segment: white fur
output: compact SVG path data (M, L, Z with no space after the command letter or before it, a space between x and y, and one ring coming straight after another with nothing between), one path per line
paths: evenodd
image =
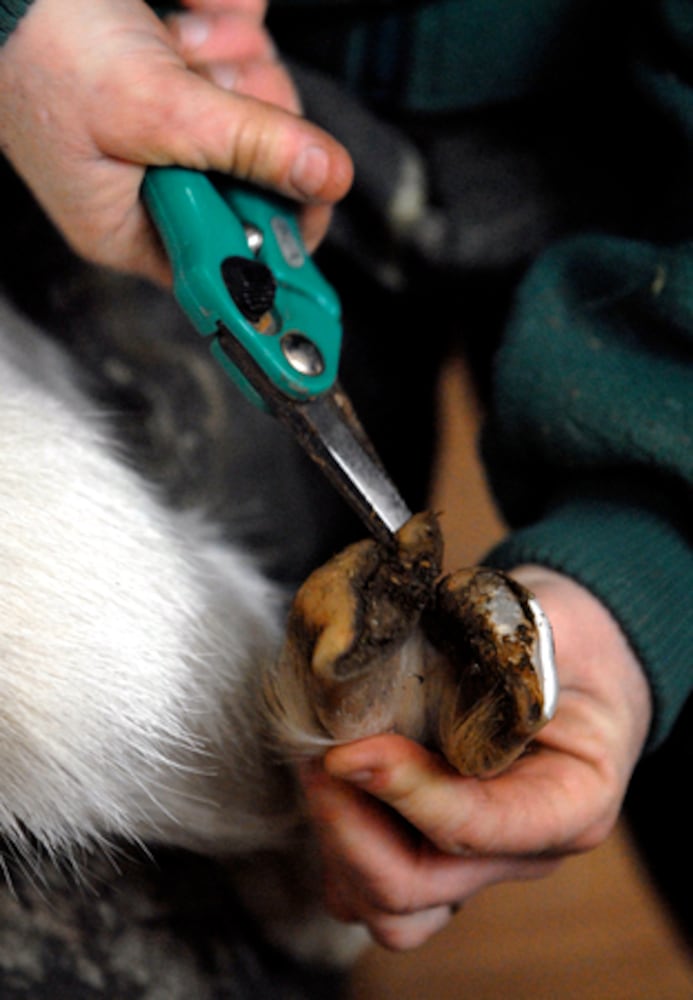
M174 513L129 465L113 441L105 417L82 390L65 354L0 301L0 834L23 863L33 865L35 850L78 863L82 849L123 843L161 843L236 859L229 872L248 908L264 923L266 935L298 956L342 965L351 961L367 941L362 928L346 928L327 917L321 905L315 846L306 828L294 778L271 743L262 691L263 675L276 658L281 641L280 596L245 555L221 541L203 515Z
M173 513L115 452L105 421L90 404L61 353L0 304L0 831L22 849L30 835L52 852L116 836L221 851L277 845L293 821L291 795L278 793L277 770L266 751L258 690L264 664L277 652L277 596L247 558L218 541L203 518Z

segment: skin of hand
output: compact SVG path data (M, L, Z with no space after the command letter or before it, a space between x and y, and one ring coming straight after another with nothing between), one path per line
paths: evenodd
M630 776L644 745L651 720L650 691L641 667L609 611L588 591L567 577L544 568L527 566L513 574L535 593L552 623L561 689L556 716L540 733L533 748L501 775L483 780L459 777L440 757L397 735L382 735L332 749L320 763L304 767L301 774L309 811L318 833L322 851L326 901L332 914L346 922L364 922L377 942L395 951L417 947L444 926L460 904L484 887L501 881L531 879L550 873L563 857L594 848L607 837L617 818Z
M0 141L3 151L73 248L88 260L169 284L171 271L138 195L146 166L174 164L201 170L216 169L281 193L303 205L301 221L309 250L317 246L328 224L331 206L349 190L353 167L345 149L329 135L300 116L297 96L263 26L266 0L189 0L191 10L162 23L142 0L35 0L0 52Z

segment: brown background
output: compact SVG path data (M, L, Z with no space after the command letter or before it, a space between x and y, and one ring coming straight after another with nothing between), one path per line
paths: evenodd
M352 1000L461 1000L502 1000L693 1000L693 961L680 943L631 846L624 828L620 826L604 845L590 854L570 859L547 880L494 887L468 902L449 927L421 949L407 954L392 954L380 948L372 948L359 964L353 977ZM478 413L463 366L454 362L445 373L441 388L441 443L433 506L442 512L449 569L474 563L504 529L490 501L474 450Z

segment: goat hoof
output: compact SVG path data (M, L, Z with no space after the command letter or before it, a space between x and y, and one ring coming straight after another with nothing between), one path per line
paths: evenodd
M557 694L550 627L535 599L525 588L503 574L483 567L460 571L440 580L443 545L437 517L426 511L411 518L387 548L370 539L351 546L314 572L298 591L289 614L285 644L278 661L265 678L266 701L277 738L286 752L317 755L330 745L385 732L397 732L439 750L460 773L470 775L496 773L514 760L553 713Z

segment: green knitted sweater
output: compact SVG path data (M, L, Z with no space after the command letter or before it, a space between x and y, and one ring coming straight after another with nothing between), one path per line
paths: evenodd
M358 3L345 0L277 0L270 8L280 37L298 57L339 76L350 89L385 112L429 114L531 101L541 92L579 96L565 107L579 108L581 89L594 89L595 66L613 62L613 79L625 76L649 113L632 125L644 154L660 155L657 183L643 184L627 228L606 217L541 252L524 279L497 358L494 401L483 443L490 478L512 531L487 560L503 567L537 561L573 576L597 594L616 616L648 673L656 706L650 746L664 739L693 688L693 555L689 541L693 466L693 0L631 0L604 5L596 0L442 0ZM0 0L0 38L8 34L31 0ZM589 121L580 124L588 136Z
M4 42L14 29L18 21L28 8L32 0L0 0L0 44Z

